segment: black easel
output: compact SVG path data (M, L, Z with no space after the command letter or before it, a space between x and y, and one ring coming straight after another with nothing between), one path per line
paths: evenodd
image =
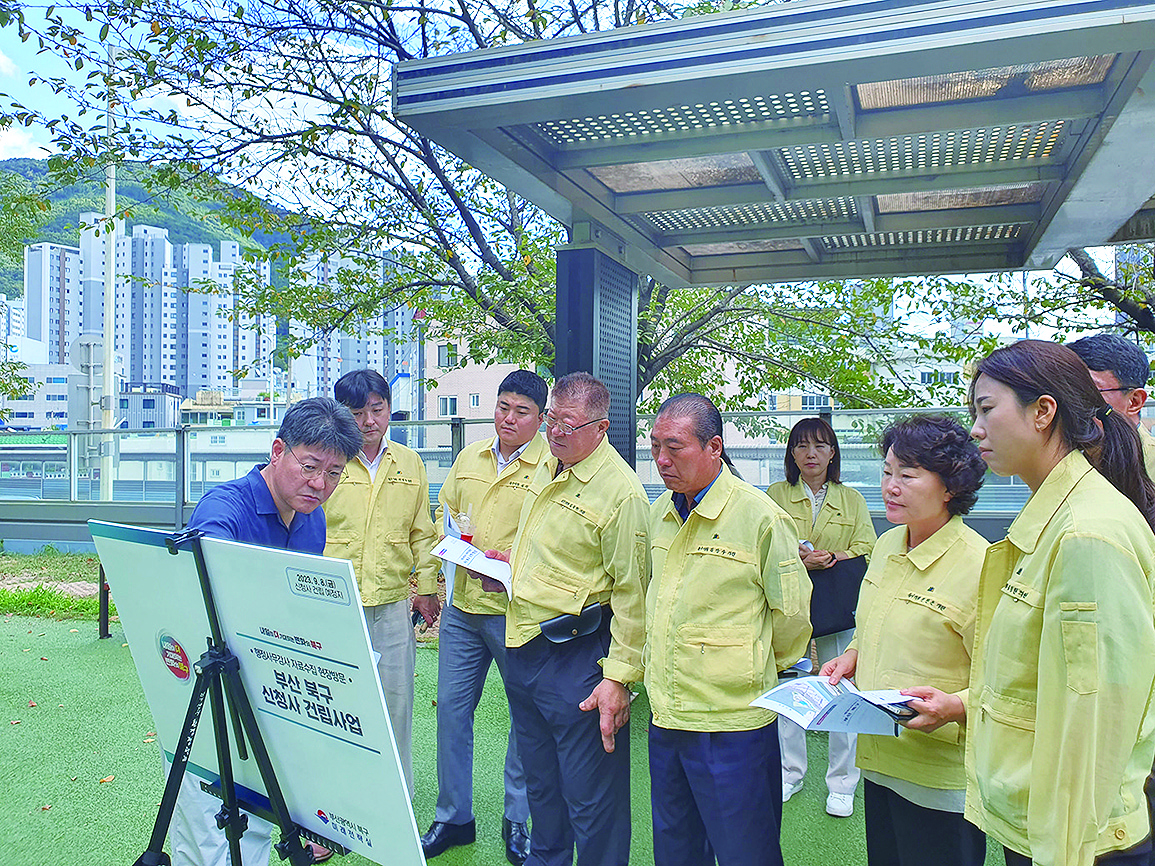
M193 552L211 632L207 650L194 665L197 676L148 847L133 866L170 866L171 860L163 848L207 694L210 704L220 778L220 787L201 785L207 790L221 797L223 805L216 817L217 824L225 833L233 866L242 866L240 840L247 827L247 816L242 809L270 820L281 828L281 841L274 846L281 860L288 859L293 866L309 866L313 861L312 851L300 842L303 835L341 854L348 853L344 846L300 828L291 818L268 753L257 725L255 715L240 677L238 660L224 643L201 546L202 531L187 529L164 540L169 551L174 556L186 545ZM269 798L270 809L238 799L233 776L226 720L226 695L240 760L247 760L245 741L249 742Z

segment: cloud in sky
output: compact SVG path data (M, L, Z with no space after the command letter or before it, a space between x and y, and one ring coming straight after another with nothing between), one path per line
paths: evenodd
M24 157L40 159L46 158L54 149L39 141L31 130L21 127L11 127L6 129L0 129L0 159L7 159Z

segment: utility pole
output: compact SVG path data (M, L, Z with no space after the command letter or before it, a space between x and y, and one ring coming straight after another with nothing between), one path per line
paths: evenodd
M103 328L102 427L106 431L111 431L114 425L115 393L114 361L115 287L115 259L117 235L116 206L116 169L114 160L113 123L114 96L113 91L113 51L110 43L107 48L108 54L106 118L106 160L105 211L106 223L103 229L105 257ZM101 499L106 502L112 500L113 433L107 432L102 436L101 451L101 476L100 483Z

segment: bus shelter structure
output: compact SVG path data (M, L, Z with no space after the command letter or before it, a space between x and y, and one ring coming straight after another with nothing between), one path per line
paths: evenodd
M1155 3L1128 0L798 0L751 9L399 64L393 88L396 117L562 221L572 238L558 257L558 370L590 369L606 378L632 374L632 349L620 358L614 343L634 344L635 305L628 296L642 274L674 287L774 283L818 279L982 272L1051 267L1070 247L1155 239Z

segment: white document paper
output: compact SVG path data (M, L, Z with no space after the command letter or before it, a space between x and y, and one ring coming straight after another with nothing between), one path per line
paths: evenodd
M505 588L507 594L512 598L512 582L510 565L502 560L487 558L482 550L458 538L445 536L432 551L433 555L441 559L485 575L499 581Z
M456 576L456 567L454 563L443 560L442 571L445 579L446 591L446 606L451 606L453 602ZM460 530L450 514L449 509L445 509L443 520L443 537L460 538Z
M897 711L913 698L896 690L858 691L851 681L844 679L834 686L830 684L827 677L817 676L791 680L768 691L753 701L751 705L772 710L806 729L897 736L901 729L889 711Z

